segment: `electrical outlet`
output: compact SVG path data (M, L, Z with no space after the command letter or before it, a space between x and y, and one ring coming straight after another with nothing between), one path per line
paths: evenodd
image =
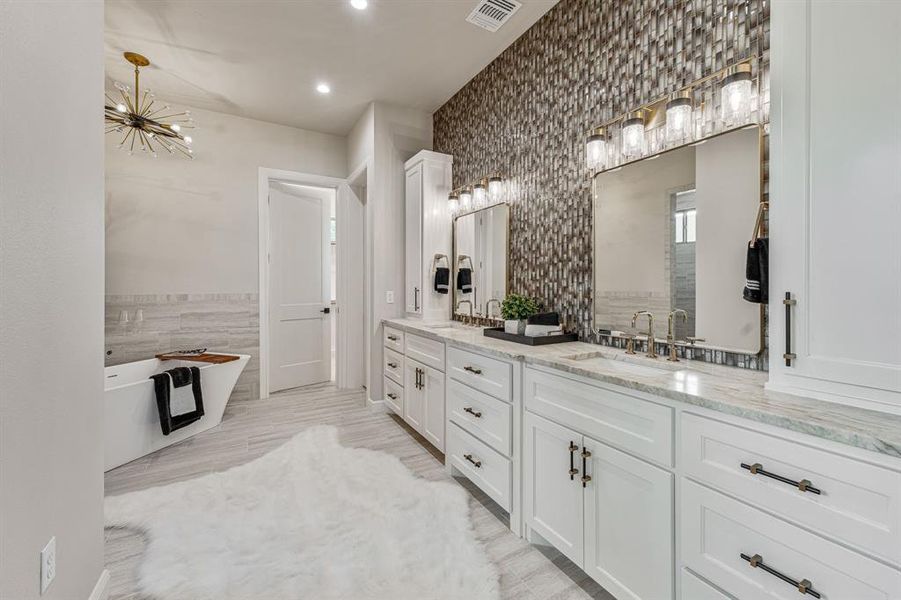
M55 577L56 567L56 541L54 535L41 552L41 594L43 595L49 587Z
M394 292L392 291L386 291L386 303L391 304L395 303L394 302Z

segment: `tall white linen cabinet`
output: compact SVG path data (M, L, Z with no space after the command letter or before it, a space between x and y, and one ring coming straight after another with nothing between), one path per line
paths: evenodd
M405 163L405 310L408 317L420 317L425 320L448 320L451 315L451 294L438 294L434 288L435 269L438 265L449 266L452 254L452 226L448 200L448 195L451 190L451 181L453 156L424 150L418 153Z
M824 2L816 0L775 0L772 5L770 240L770 389L901 414L901 168L901 115L896 106L901 93L901 2Z

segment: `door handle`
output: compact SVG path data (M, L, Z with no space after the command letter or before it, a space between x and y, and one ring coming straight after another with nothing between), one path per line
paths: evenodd
M329 314L330 312L330 308L328 307L326 307L322 309L321 308L320 312L325 314Z
M591 481L592 477L587 474L587 458L591 456L591 452L584 447L581 454L582 458L582 467L583 475L581 478L583 488L587 487L587 483Z
M414 287L414 312L419 310L419 299L418 301L419 293L419 289L418 287Z
M785 351L783 355L785 366L789 367L793 366L793 361L798 357L792 350L792 309L798 302L792 298L791 292L785 292L785 296L783 302L785 309Z
M569 446L570 458L570 464L569 473L571 481L574 480L574 475L580 472L574 466L574 456L575 452L580 448L571 441Z

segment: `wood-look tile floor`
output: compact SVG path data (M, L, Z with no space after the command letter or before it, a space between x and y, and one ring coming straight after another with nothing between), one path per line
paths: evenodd
M230 403L220 426L108 472L105 477L106 495L115 495L192 478L239 465L262 455L283 443L296 433L316 424L331 424L338 428L342 445L385 451L399 457L406 466L421 477L432 480L447 479L440 454L395 416L366 406L363 392L338 390L332 385L319 385L276 394L266 400ZM503 597L520 600L554 600L594 598L613 600L611 596L570 562L554 551L533 546L509 532L506 513L466 480L455 479L471 493L471 515L478 538L485 543L488 554L500 572ZM136 590L136 575L145 544L144 536L138 530L106 529L106 565L111 573L111 599L138 600L142 597Z

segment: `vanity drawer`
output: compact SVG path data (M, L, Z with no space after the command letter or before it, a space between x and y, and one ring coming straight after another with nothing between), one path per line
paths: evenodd
M512 448L512 406L488 395L453 380L447 380L447 409L449 418L462 428L506 456L510 456Z
M832 537L897 564L901 564L901 473L826 451L684 412L681 419L681 461L686 474L723 490L765 510L775 512L825 535ZM740 465L759 465L764 472L790 480L788 483L760 473L755 474ZM791 483L808 480L813 487L804 492Z
M732 599L699 578L688 570L683 569L681 575L681 596L682 600L730 600Z
M405 353L407 357L443 372L445 371L445 346L443 342L412 334L407 333L404 339Z
M391 378L386 376L384 378L384 402L392 411L402 417L403 415L403 387Z
M452 379L459 381L485 393L508 402L512 402L512 365L506 362L456 348L451 346L448 350L448 371Z
M384 375L394 380L398 385L403 386L404 360L404 356L390 349L386 348L384 352Z
M383 332L383 340L384 346L400 353L404 353L404 332L400 330L386 326L385 325Z
M505 510L511 511L512 469L511 461L453 423L449 423L447 430L446 456L453 466L461 472Z
M813 597L761 567L754 568L741 555L749 557L760 556L763 565L797 582L809 580L811 589L820 594L824 600L884 600L901 598L901 572L820 537L696 483L682 479L682 501L681 558L686 566L729 593L743 600L790 600Z
M669 467L673 467L673 410L669 407L650 402L637 395L631 394L629 390L591 385L531 368L526 368L524 380L524 405L527 410L574 429L610 445Z

